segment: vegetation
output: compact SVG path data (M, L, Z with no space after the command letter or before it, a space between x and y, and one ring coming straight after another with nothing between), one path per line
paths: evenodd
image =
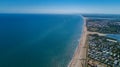
M87 23L88 31L95 32L103 33L107 33L108 35L108 33L111 34L120 34L120 20L110 19L87 19Z

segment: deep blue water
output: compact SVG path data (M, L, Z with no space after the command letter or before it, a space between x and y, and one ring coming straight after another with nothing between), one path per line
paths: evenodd
M78 15L56 15L38 14L0 14L0 67L66 67L67 65L70 61L77 45L78 45L78 41L80 37L82 28L83 21L81 17Z

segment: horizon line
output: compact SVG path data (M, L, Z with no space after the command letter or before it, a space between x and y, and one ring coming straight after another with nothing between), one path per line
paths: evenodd
M44 13L40 12L42 13L35 12L37 13L33 12L0 12L0 14L68 14L66 15L73 14L82 14L80 15L85 14L98 14L98 15L102 14L100 15L104 14L105 15L106 14L111 15L109 14L120 15L120 13L46 13L48 12Z

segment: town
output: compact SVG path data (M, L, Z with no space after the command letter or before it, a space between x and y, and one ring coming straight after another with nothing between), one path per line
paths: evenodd
M99 65L103 65L105 67L109 66L110 67L120 67L120 42L119 42L116 40L108 37L102 36L100 36L95 34L93 35L89 35L88 38L88 56L89 60L88 58L89 65L93 66L91 65L93 64L95 66ZM95 62L99 62L97 63L95 65ZM89 62L93 61L92 62L92 63Z
M103 16L105 17L97 16L88 16L90 17L85 16L86 18L86 23L87 31L90 32L87 36L87 58L86 63L87 61L87 67L120 67L120 41L116 39L105 36L108 34L120 34L120 20L119 18L114 16L114 18L112 17L113 18L109 17L110 18ZM102 34L104 35L99 35Z
M109 19L102 18L104 19L100 18L92 18L85 20L87 21L87 25L88 31L95 32L104 33L106 33L109 34L107 33L112 34L120 34L120 19L115 19L107 18Z

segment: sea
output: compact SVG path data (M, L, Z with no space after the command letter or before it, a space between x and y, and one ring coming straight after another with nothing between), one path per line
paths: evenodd
M54 14L0 14L0 67L67 67L67 66L72 58L72 57L77 46L78 46L82 31L83 21L83 20L80 15L76 15Z

